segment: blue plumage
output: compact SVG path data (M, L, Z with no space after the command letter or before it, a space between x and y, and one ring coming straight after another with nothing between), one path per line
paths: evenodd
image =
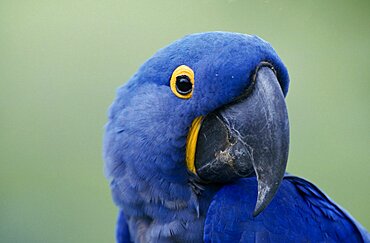
M305 180L294 176L285 176L283 181L275 197L267 208L257 217L253 217L252 215L257 193L257 184L255 178L241 179L234 183L223 187L214 197L208 211L205 226L204 241L207 242L360 242L369 240L367 232L357 223L342 209L332 201L316 187L312 184Z
M130 240L130 235L129 230L125 217L123 210L119 210L119 212L116 225L116 238L117 242L129 242Z
M192 121L230 103L242 94L251 85L254 72L259 63L268 62L274 66L283 94L286 95L290 80L285 66L269 44L256 36L222 32L211 32L187 36L162 49L141 66L137 73L123 86L118 90L116 98L110 109L104 141L104 153L106 174L110 181L113 199L120 209L117 225L117 242L201 242L202 240L215 242L240 241L247 242L257 240L264 242L288 241L321 240L330 239L334 241L352 240L361 242L361 238L369 236L346 213L328 199L315 187L303 180L293 177L286 177L271 204L256 219L251 216L256 200L257 187L254 178L242 179L226 186L218 184L199 184L188 170L185 161L186 140ZM193 69L195 82L192 99L180 99L172 93L169 82L171 74L176 67L184 64Z

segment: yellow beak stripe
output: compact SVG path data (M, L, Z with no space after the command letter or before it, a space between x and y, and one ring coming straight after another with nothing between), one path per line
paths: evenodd
M192 124L189 131L187 138L186 147L186 162L188 170L195 174L196 174L196 171L194 163L195 161L195 156L197 140L200 128L203 120L203 116L199 116L193 120Z

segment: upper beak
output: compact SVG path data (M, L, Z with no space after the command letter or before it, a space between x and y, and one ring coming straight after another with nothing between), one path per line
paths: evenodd
M266 208L273 198L284 176L288 157L289 137L289 125L287 111L284 96L275 74L270 67L260 66L256 71L253 85L248 93L234 102L207 115L202 121L196 143L194 167L197 175L202 179L209 182L226 182L244 177L256 176L258 181L258 196L253 215L256 216Z

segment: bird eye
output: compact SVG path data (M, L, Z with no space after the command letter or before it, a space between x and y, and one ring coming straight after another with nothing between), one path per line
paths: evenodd
M181 94L181 95L185 95L189 94L192 90L192 84L189 77L185 75L181 75L183 76L177 76L176 79L176 88L177 92Z
M176 96L180 98L187 99L191 98L193 90L194 82L194 74L193 70L189 67L185 65L181 65L174 70L172 74L170 82L170 86L172 91Z

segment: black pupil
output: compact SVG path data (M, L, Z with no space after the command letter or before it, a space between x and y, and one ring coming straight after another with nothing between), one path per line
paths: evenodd
M180 76L176 77L176 89L180 94L184 95L189 94L192 90L192 84L189 77L185 75Z

